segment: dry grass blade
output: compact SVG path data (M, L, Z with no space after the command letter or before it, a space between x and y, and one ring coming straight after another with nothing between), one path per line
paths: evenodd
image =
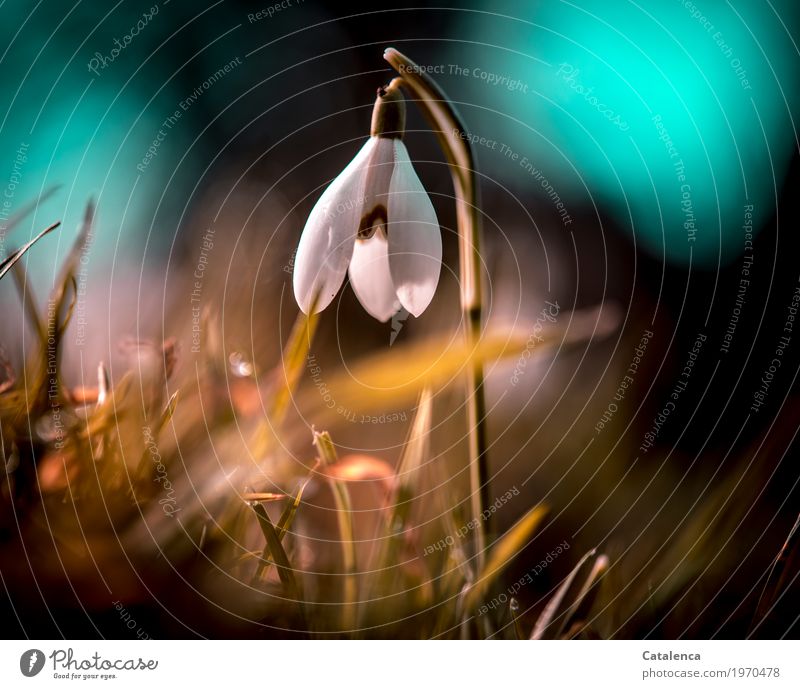
M10 217L4 228L0 228L3 230L2 235L6 236L32 212L38 208L41 204L49 198L59 189L61 185L56 185L51 187L36 199L23 205L22 208Z
M51 346L54 354L59 342L68 326L77 301L77 287L76 274L82 256L85 252L89 244L95 215L94 203L90 200L85 211L83 222L77 238L62 265L59 276L54 285L48 305L47 314L47 333L48 337L56 333L55 344ZM72 295L70 302L65 306L67 296L70 292L70 286Z
M393 538L404 531L413 496L413 486L419 485L418 472L428 452L430 441L429 435L432 417L432 393L430 388L426 387L421 393L415 417L413 422L397 469L396 480L392 510L388 522L389 531Z
M594 601L596 591L601 579L608 569L609 563L609 558L605 555L599 555L595 561L590 572L572 604L564 617L557 634L557 638L561 638L566 630L570 629L575 622L577 622L582 614L588 614Z
M540 640L556 618L557 614L568 591L572 585L578 573L586 562L594 556L596 551L593 549L584 555L559 587L539 617L530 636L530 640Z
M48 302L45 325L37 317L36 324L37 331L44 327L44 332L40 334L41 359L38 372L30 389L31 404L27 413L33 414L51 404L54 397L61 390L60 367L61 342L68 327L77 303L77 282L70 273L64 287L57 300ZM26 305L30 311L36 312L35 299L31 290L23 281L22 288L26 298ZM66 300L70 292L69 287L71 287L71 298L67 304ZM24 275L24 271L20 271L16 275Z
M407 490L415 483L416 477L415 473L421 465L429 445L429 435L432 417L432 401L433 395L430 388L426 387L421 392L414 420L408 435L400 462L398 466L397 477L399 487Z
M282 359L283 385L275 392L269 413L270 421L276 425L280 424L285 414L300 375L305 366L307 356L316 328L320 316L314 312L312 304L312 314L308 316L300 312L294 325L288 341L283 351Z
M270 519L264 506L259 501L251 506L257 517L268 548L287 596L297 601L302 605L302 599L300 589L292 567L274 525Z
M177 407L180 391L176 390L171 396L166 405L158 421L157 427L158 433L165 428L172 418Z
M34 291L27 278L27 271L23 263L18 262L13 268L12 273L18 293L22 302L25 314L35 333L42 348L46 347L47 334L45 325L38 310L38 306Z
M33 245L46 235L61 225L60 221L51 225L42 231L35 237L20 248L13 252L6 258L0 261L0 279L2 279L7 273L24 255Z
M91 242L95 216L95 205L91 199L87 204L80 231L67 257L62 264L59 276L54 287L53 302L60 302L69 283L78 269L81 258Z
M77 287L75 286L72 303L65 319L63 327L58 327L58 315L61 311L62 306L60 302L54 309L47 309L53 315L52 319L54 323L47 326L40 315L34 291L27 278L27 272L23 264L18 261L26 251L37 241L46 234L58 227L61 223L56 223L46 229L22 248L4 260L0 269L0 279L10 268L14 270L13 276L24 307L25 313L36 334L44 356L47 354L48 336L52 335L56 339L60 338L68 322L77 297ZM32 394L31 399L38 399L37 394ZM40 385L44 380L43 373L40 377ZM55 354L56 346L51 353ZM66 292L66 284L63 291Z
M179 389L172 394L156 422L151 434L154 442L157 442L161 433L173 416L176 409L179 396ZM151 458L152 448L146 445L139 461L136 475L141 479L146 476L152 464Z
M780 551L773 561L756 607L756 612L751 629L751 634L771 612L775 601L785 581L790 561L800 545L800 516L799 514ZM776 577L776 571L781 572Z
M310 471L308 476L299 487L295 496L294 500L290 501L285 508L279 520L277 527L279 536L282 542L284 537L291 527L297 511L302 501L303 493L310 482L319 464L319 460Z
M393 487L388 499L388 508L383 528L383 534L373 559L374 565L370 568L373 574L365 577L365 592L361 599L370 600L376 587L388 587L390 580L398 575L398 571L395 567L407 536L409 519L414 497L414 487L421 485L420 469L427 455L430 442L429 436L432 417L432 391L426 387L420 395L415 416L408 433L397 469L393 475ZM366 612L366 605L362 605L360 612L361 620Z
M97 407L102 406L106 401L111 393L111 381L109 372L104 362L101 361L98 365L97 378L98 376L98 384Z
M266 455L276 444L275 435L284 418L299 378L305 366L307 356L319 319L319 314L313 312L316 301L312 302L311 315L299 312L287 342L282 352L281 369L275 377L279 384L271 396L271 401L266 411L266 417L257 427L252 440L254 454L261 456Z
M119 422L126 414L133 388L133 372L126 372L108 396L105 404L97 407L87 419L85 433L87 437L117 428Z
M292 524L297 511L302 501L302 496L307 486L313 477L315 471L319 464L319 460L309 473L308 477L301 483L293 500L288 502L283 511L276 527L279 539L282 543ZM254 580L260 579L273 563L268 559L269 555L269 547L266 545L261 554L261 561L258 566L254 576Z
M354 528L351 502L349 492L345 483L328 474L335 502L341 542L344 571L344 599L342 607L342 624L345 631L354 628L355 621L357 596L357 571ZM319 433L314 430L314 444L318 450L320 459L324 465L330 466L334 465L338 459L331 437L327 431Z
M5 260L11 262L2 273L15 266L14 276L27 316L39 339L42 348L46 348L49 335L62 336L68 325L76 302L78 290L74 275L91 226L91 220L94 216L94 208L90 202L84 222L84 227L62 267L60 276L56 282L48 305L48 321L54 321L45 325L40 316L31 285L27 277L27 272L21 263L18 263L20 257L32 244L59 225L59 222L51 226L17 252L16 261L13 255ZM27 206L15 217L9 227L18 222L45 198L55 191L54 187L36 202ZM64 316L62 314L65 298L70 284L73 289L72 299Z
M283 500L288 496L280 493L264 492L249 492L243 494L242 497L246 502L275 502Z
M511 333L505 328L496 327L488 330L480 342L472 347L445 334L366 357L346 370L332 373L327 387L336 392L337 405L358 411L367 410L376 406L390 409L412 402L426 386L436 389L460 377L466 370L480 362L490 364L504 358L518 357L529 345L530 332L521 329ZM537 346L537 351L542 352L555 345L571 346L609 335L619 322L619 310L605 305L602 313L596 309L574 312L568 327L556 326L540 334L542 340ZM300 400L300 409L319 409L319 394L316 389L307 392Z
M57 332L60 341L66 331L73 314L77 301L77 295L78 287L74 276L70 275L67 281L66 286L62 294L62 298L56 306L56 313L60 314L63 309L64 300L68 291L66 287L72 287L72 296L66 308L64 315L57 320Z
M489 586L522 549L529 543L532 535L542 522L547 513L547 508L543 505L537 505L531 509L499 539L491 551L484 570L479 575L475 583L468 591L464 607L465 613L474 610Z

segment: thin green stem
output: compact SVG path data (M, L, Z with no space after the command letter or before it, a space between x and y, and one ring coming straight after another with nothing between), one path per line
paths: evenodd
M449 100L438 85L410 59L393 48L388 48L383 56L401 76L404 86L412 93L435 134L449 164L454 186L459 237L461 309L467 346L473 351L481 338L482 322L482 295L481 220L474 157L465 126ZM491 542L492 526L489 519L483 519L485 507L489 502L489 482L483 364L477 357L467 372L467 405L471 501L473 517L478 526L475 530L475 550L478 571L482 571L485 562L487 541Z

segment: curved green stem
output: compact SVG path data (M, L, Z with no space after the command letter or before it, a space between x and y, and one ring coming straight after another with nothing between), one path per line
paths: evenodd
M384 58L401 76L404 86L412 93L436 136L449 164L454 186L459 236L461 306L466 338L469 347L474 348L480 339L482 323L481 256L481 220L474 158L466 128L451 103L437 84L409 58L393 48L388 48L384 53ZM471 500L475 529L475 546L478 571L483 569L487 540L491 540L491 522L482 518L485 507L489 502L489 483L483 365L479 359L468 369L467 394Z

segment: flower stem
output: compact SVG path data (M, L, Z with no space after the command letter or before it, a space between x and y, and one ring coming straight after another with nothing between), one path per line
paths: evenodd
M474 158L466 128L451 103L437 84L409 58L391 47L384 52L384 58L401 76L404 85L413 95L436 136L448 162L454 183L459 239L461 307L467 345L473 351L480 339L482 326L481 253L481 220ZM482 571L485 561L487 541L491 542L491 521L483 518L485 507L489 502L489 484L483 363L476 357L467 372L467 402L471 500L475 531L475 552L478 571Z

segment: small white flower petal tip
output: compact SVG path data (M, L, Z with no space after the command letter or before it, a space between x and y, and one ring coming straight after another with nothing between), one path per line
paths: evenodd
M356 156L324 192L313 208L304 228L296 254L293 282L295 296L300 307L306 313L323 310L330 304L341 286L347 271L355 294L368 313L384 323L403 307L415 316L420 316L434 297L440 274L442 248L438 221L431 201L417 176L401 138L404 130L405 106L400 90L400 80L396 79L379 90L373 114L371 136Z

